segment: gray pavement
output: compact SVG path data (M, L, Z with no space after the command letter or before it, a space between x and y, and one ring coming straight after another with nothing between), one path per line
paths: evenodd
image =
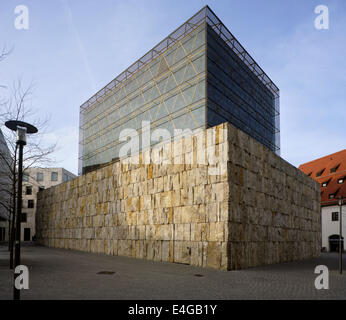
M22 247L22 264L28 266L30 274L30 289L21 291L21 299L135 299L272 299L346 299L346 271L342 276L338 272L338 256L334 253L323 253L320 258L261 267L237 271L221 271L195 267L179 264L166 263L115 256L109 256L105 255L27 245ZM0 248L0 300L12 299L13 271L9 270L8 265L9 254L6 245L2 244ZM314 270L317 265L326 265L329 269L329 290L317 290L314 285L315 279L318 275L314 274ZM103 271L111 271L115 274L97 274ZM343 263L346 267L346 256Z

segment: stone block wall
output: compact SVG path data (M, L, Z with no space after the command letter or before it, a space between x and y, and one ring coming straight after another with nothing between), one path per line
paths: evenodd
M117 162L39 193L36 221L36 238L39 243L51 247L70 249L147 259L159 261L166 261L227 270L244 268L317 256L320 251L320 231L319 187L317 183L235 127L226 123L189 137L185 137L174 143L168 143L160 147L141 153L138 157L138 164ZM200 154L206 154L200 149L210 151L218 157L216 164L225 169L215 175L215 163L206 156L204 162L196 161ZM155 159L159 155L163 161L147 164L146 158ZM173 152L177 145L182 152ZM223 151L224 157L219 156Z
M320 241L321 237L320 188L318 183L284 160L241 131L230 128L228 137L229 145L228 177L229 185L229 250L228 254L230 263L229 269L240 269L262 265L300 260L319 256L321 249Z

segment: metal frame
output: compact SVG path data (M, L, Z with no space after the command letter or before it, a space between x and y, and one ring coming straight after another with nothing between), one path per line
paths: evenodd
M204 22L208 23L218 34L232 49L239 57L260 80L276 97L279 97L279 89L233 35L224 25L221 21L209 7L205 6L197 13L158 44L152 49L114 79L84 103L80 108L82 113L96 103L101 102L100 100L111 92L120 85L132 77L137 72L163 53L165 51Z
M155 60L164 58L163 56L168 49L177 44L181 45L181 41L192 32L204 24L208 24L244 63L249 69L269 90L275 97L274 101L275 105L274 109L276 114L279 114L279 90L277 87L259 66L238 41L208 6L205 6L199 11L148 52L100 90L84 103L80 108L80 120L79 125L80 129L79 146L79 173L81 174L83 155L83 151L85 139L83 131L85 127L84 119L86 114L96 108L111 95L118 90L122 90L130 79L137 79L138 73L149 68L151 63ZM280 146L280 139L279 134L274 137L276 137L277 154L279 154ZM106 144L94 151L100 152L104 149L108 149ZM275 117L275 127L279 127L279 117ZM207 71L207 58L205 62L206 67L203 73L206 77ZM190 106L186 105L191 114ZM205 37L207 37L207 30L205 30ZM207 86L207 79L205 79L205 86ZM207 102L207 90L205 90L206 98ZM205 114L205 128L207 119ZM170 74L173 71L168 67ZM207 51L207 43L204 50ZM87 137L88 141L93 137ZM137 114L135 110L130 111ZM178 84L178 89L182 90Z

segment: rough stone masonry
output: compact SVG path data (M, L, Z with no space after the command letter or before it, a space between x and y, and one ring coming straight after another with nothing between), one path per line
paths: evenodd
M194 161L190 165L188 160L196 159L198 137L182 138L179 143L182 148L181 156L184 164L143 164L146 151L139 155L139 164L116 162L67 182L39 192L36 221L36 241L45 246L171 262L228 270L232 270L309 258L318 256L320 251L321 226L320 221L320 193L318 184L299 170L229 123L205 130L211 134L202 140L205 147L215 147L215 153L226 150L226 171L219 175L209 175L212 163L200 164ZM167 154L171 160L174 156L172 142L162 146L159 152ZM225 131L228 135L220 135Z

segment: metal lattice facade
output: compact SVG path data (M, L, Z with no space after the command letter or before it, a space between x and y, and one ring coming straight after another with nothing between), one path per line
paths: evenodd
M228 121L252 136L273 151L278 152L280 147L279 126L279 90L216 16L209 7L205 7L195 15L81 106L80 119L79 173L84 172L86 168L93 168L118 158L119 151L122 145L119 141L120 132L124 129L136 129L141 136L142 121L150 121L152 130L156 128L167 128L173 137L174 129L189 129L204 128Z

